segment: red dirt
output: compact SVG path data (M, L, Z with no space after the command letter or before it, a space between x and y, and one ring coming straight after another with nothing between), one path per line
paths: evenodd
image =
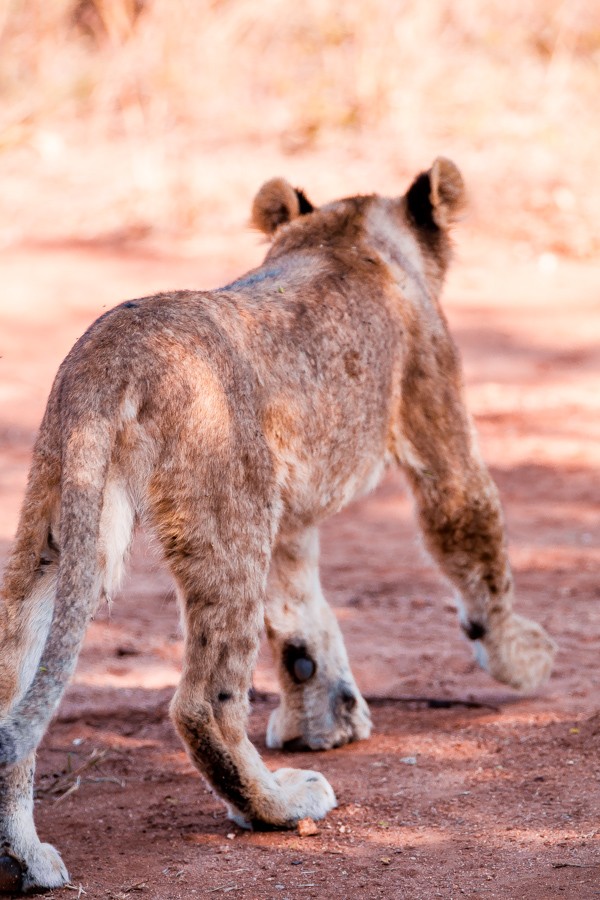
M544 624L561 646L551 683L531 698L503 690L475 667L456 624L448 589L420 550L410 504L400 476L392 473L377 491L326 524L323 530L323 582L341 621L357 681L373 704L374 736L368 741L325 753L287 754L265 750L264 733L277 688L266 652L261 654L249 732L270 765L319 768L334 785L340 804L314 835L240 832L190 766L166 714L181 660L176 608L168 575L143 538L137 544L129 577L110 613L103 608L91 626L75 679L39 753L37 820L41 837L58 845L71 874L73 888L52 892L49 897L176 899L230 895L237 898L419 898L497 897L539 900L554 897L585 899L600 896L600 733L598 648L600 636L600 467L598 374L600 326L600 268L551 256L528 262L514 258L510 246L482 242L467 236L446 291L445 306L464 358L469 403L477 419L483 451L499 486L505 507L520 609ZM220 250L210 264L113 250L66 246L59 248L27 247L0 254L4 298L0 302L0 546L4 557L14 529L32 442L54 371L74 339L107 304L166 287L211 287L258 259L259 251L250 247L241 263Z

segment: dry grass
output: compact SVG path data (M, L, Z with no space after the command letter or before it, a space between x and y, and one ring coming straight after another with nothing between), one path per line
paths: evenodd
M39 237L112 234L178 236L230 225L260 179L277 171L308 179L318 199L340 191L375 188L390 191L440 151L451 155L465 168L475 196L476 219L536 248L587 256L600 249L600 230L595 213L600 199L596 162L600 155L597 97L600 80L600 6L581 0L443 0L359 0L345 5L332 0L111 0L0 0L0 85L4 100L0 114L0 201L7 213L0 235L6 244L34 235Z

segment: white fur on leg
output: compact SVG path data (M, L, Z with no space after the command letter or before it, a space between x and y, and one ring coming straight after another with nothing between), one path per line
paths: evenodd
M35 677L50 628L52 620L56 593L57 569L56 565L51 564L39 579L30 595L26 598L23 604L23 621L22 630L25 636L23 644L20 650L20 663L17 692L12 699L12 706L16 705L25 694Z
M489 660L487 652L480 640L472 641L472 649L476 663L485 671L489 672Z
M303 730L302 725L302 712L301 707L291 711L286 709L285 702L285 694L280 698L280 705L270 714L267 727L266 738L266 746L270 749L282 749L285 743L293 740L301 735Z
M43 888L48 889L61 887L69 882L69 874L57 850L51 844L38 842L37 845L32 847L26 858L26 870L23 875L22 887L24 891Z
M48 889L61 887L69 881L68 872L58 852L52 845L40 842L33 820L33 794L32 790L33 778L33 756L24 762L17 764L0 776L0 844L4 851L18 862L22 870L22 886L24 891L30 891L34 889Z
M103 564L102 568L104 572L103 590L108 599L119 588L124 572L124 565L131 542L135 517L134 509L127 489L121 481L114 478L107 481L104 493L100 527L100 548L103 559Z

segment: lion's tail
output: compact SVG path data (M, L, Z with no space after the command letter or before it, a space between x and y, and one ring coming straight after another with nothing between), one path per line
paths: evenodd
M38 745L58 704L75 665L88 622L97 604L103 585L99 548L100 526L108 467L114 438L105 419L91 416L89 421L79 421L71 425L61 447L51 447L43 424L39 436L15 545L6 570L0 608L0 702L5 710L0 722L0 765L10 765L23 759ZM60 520L59 537L53 534L53 525Z

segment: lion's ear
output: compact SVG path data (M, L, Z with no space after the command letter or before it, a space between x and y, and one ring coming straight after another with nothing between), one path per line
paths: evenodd
M284 178L274 178L263 185L258 192L254 200L252 208L252 225L267 235L273 234L278 227L291 221L300 215L312 212L314 208L301 190L294 189Z
M452 161L439 156L434 162L430 170L417 176L406 195L408 209L417 226L422 227L438 227L446 230L459 215L466 202L464 183L460 171Z

